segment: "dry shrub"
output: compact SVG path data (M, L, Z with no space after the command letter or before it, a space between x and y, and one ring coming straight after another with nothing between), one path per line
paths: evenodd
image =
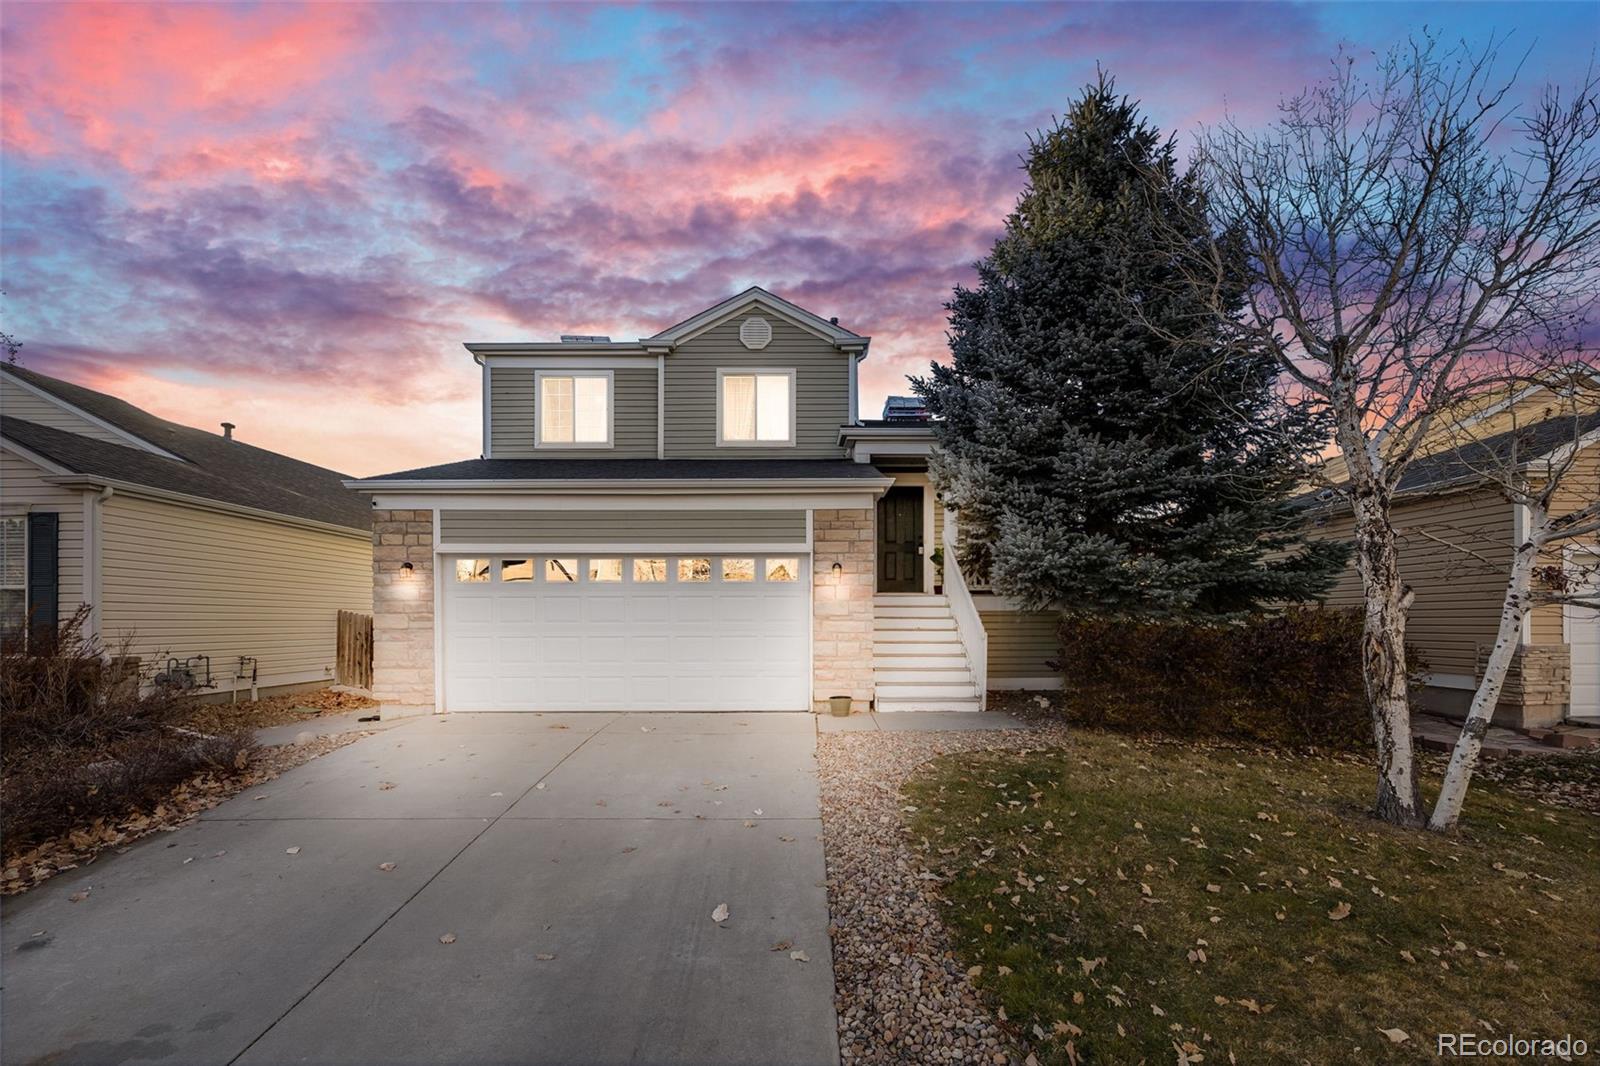
M1193 737L1221 737L1295 747L1357 748L1370 743L1371 729L1364 694L1361 663L1361 618L1357 613L1317 608L1296 608L1225 625L1069 618L1061 626L1064 709L1069 720L1084 724Z
M243 769L254 740L246 731L214 736L197 733L177 724L189 701L181 694L146 684L123 655L107 655L99 642L85 635L86 610L61 624L54 641L32 641L27 648L9 642L0 652L0 831L8 857L98 817L113 818L159 802L171 789L201 770L231 774Z

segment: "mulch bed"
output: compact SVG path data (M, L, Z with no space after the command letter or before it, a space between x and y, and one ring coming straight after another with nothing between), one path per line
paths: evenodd
M324 689L266 697L257 701L193 703L181 718L184 725L199 732L221 734L243 729L251 730L312 720L329 715L341 715L363 710L374 710L379 706L376 700L354 693Z

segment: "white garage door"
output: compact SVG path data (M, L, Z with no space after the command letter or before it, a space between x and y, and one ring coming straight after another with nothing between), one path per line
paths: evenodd
M514 556L442 559L444 709L458 711L603 710L808 710L810 646L809 558L805 556L553 556L532 554Z

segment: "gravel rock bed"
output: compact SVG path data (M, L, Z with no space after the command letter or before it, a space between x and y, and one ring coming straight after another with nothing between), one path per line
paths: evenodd
M821 802L841 1060L845 1064L1006 1063L1021 1061L1010 1039L983 1004L951 949L937 909L937 879L927 872L907 845L902 820L901 785L918 767L936 756L962 751L1054 747L1066 742L1062 728L969 732L873 732L822 734L818 739Z

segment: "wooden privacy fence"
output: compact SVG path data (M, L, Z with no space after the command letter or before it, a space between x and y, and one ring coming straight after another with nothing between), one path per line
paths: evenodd
M341 610L337 614L337 657L336 678L338 684L371 690L373 675L373 618L370 614Z

